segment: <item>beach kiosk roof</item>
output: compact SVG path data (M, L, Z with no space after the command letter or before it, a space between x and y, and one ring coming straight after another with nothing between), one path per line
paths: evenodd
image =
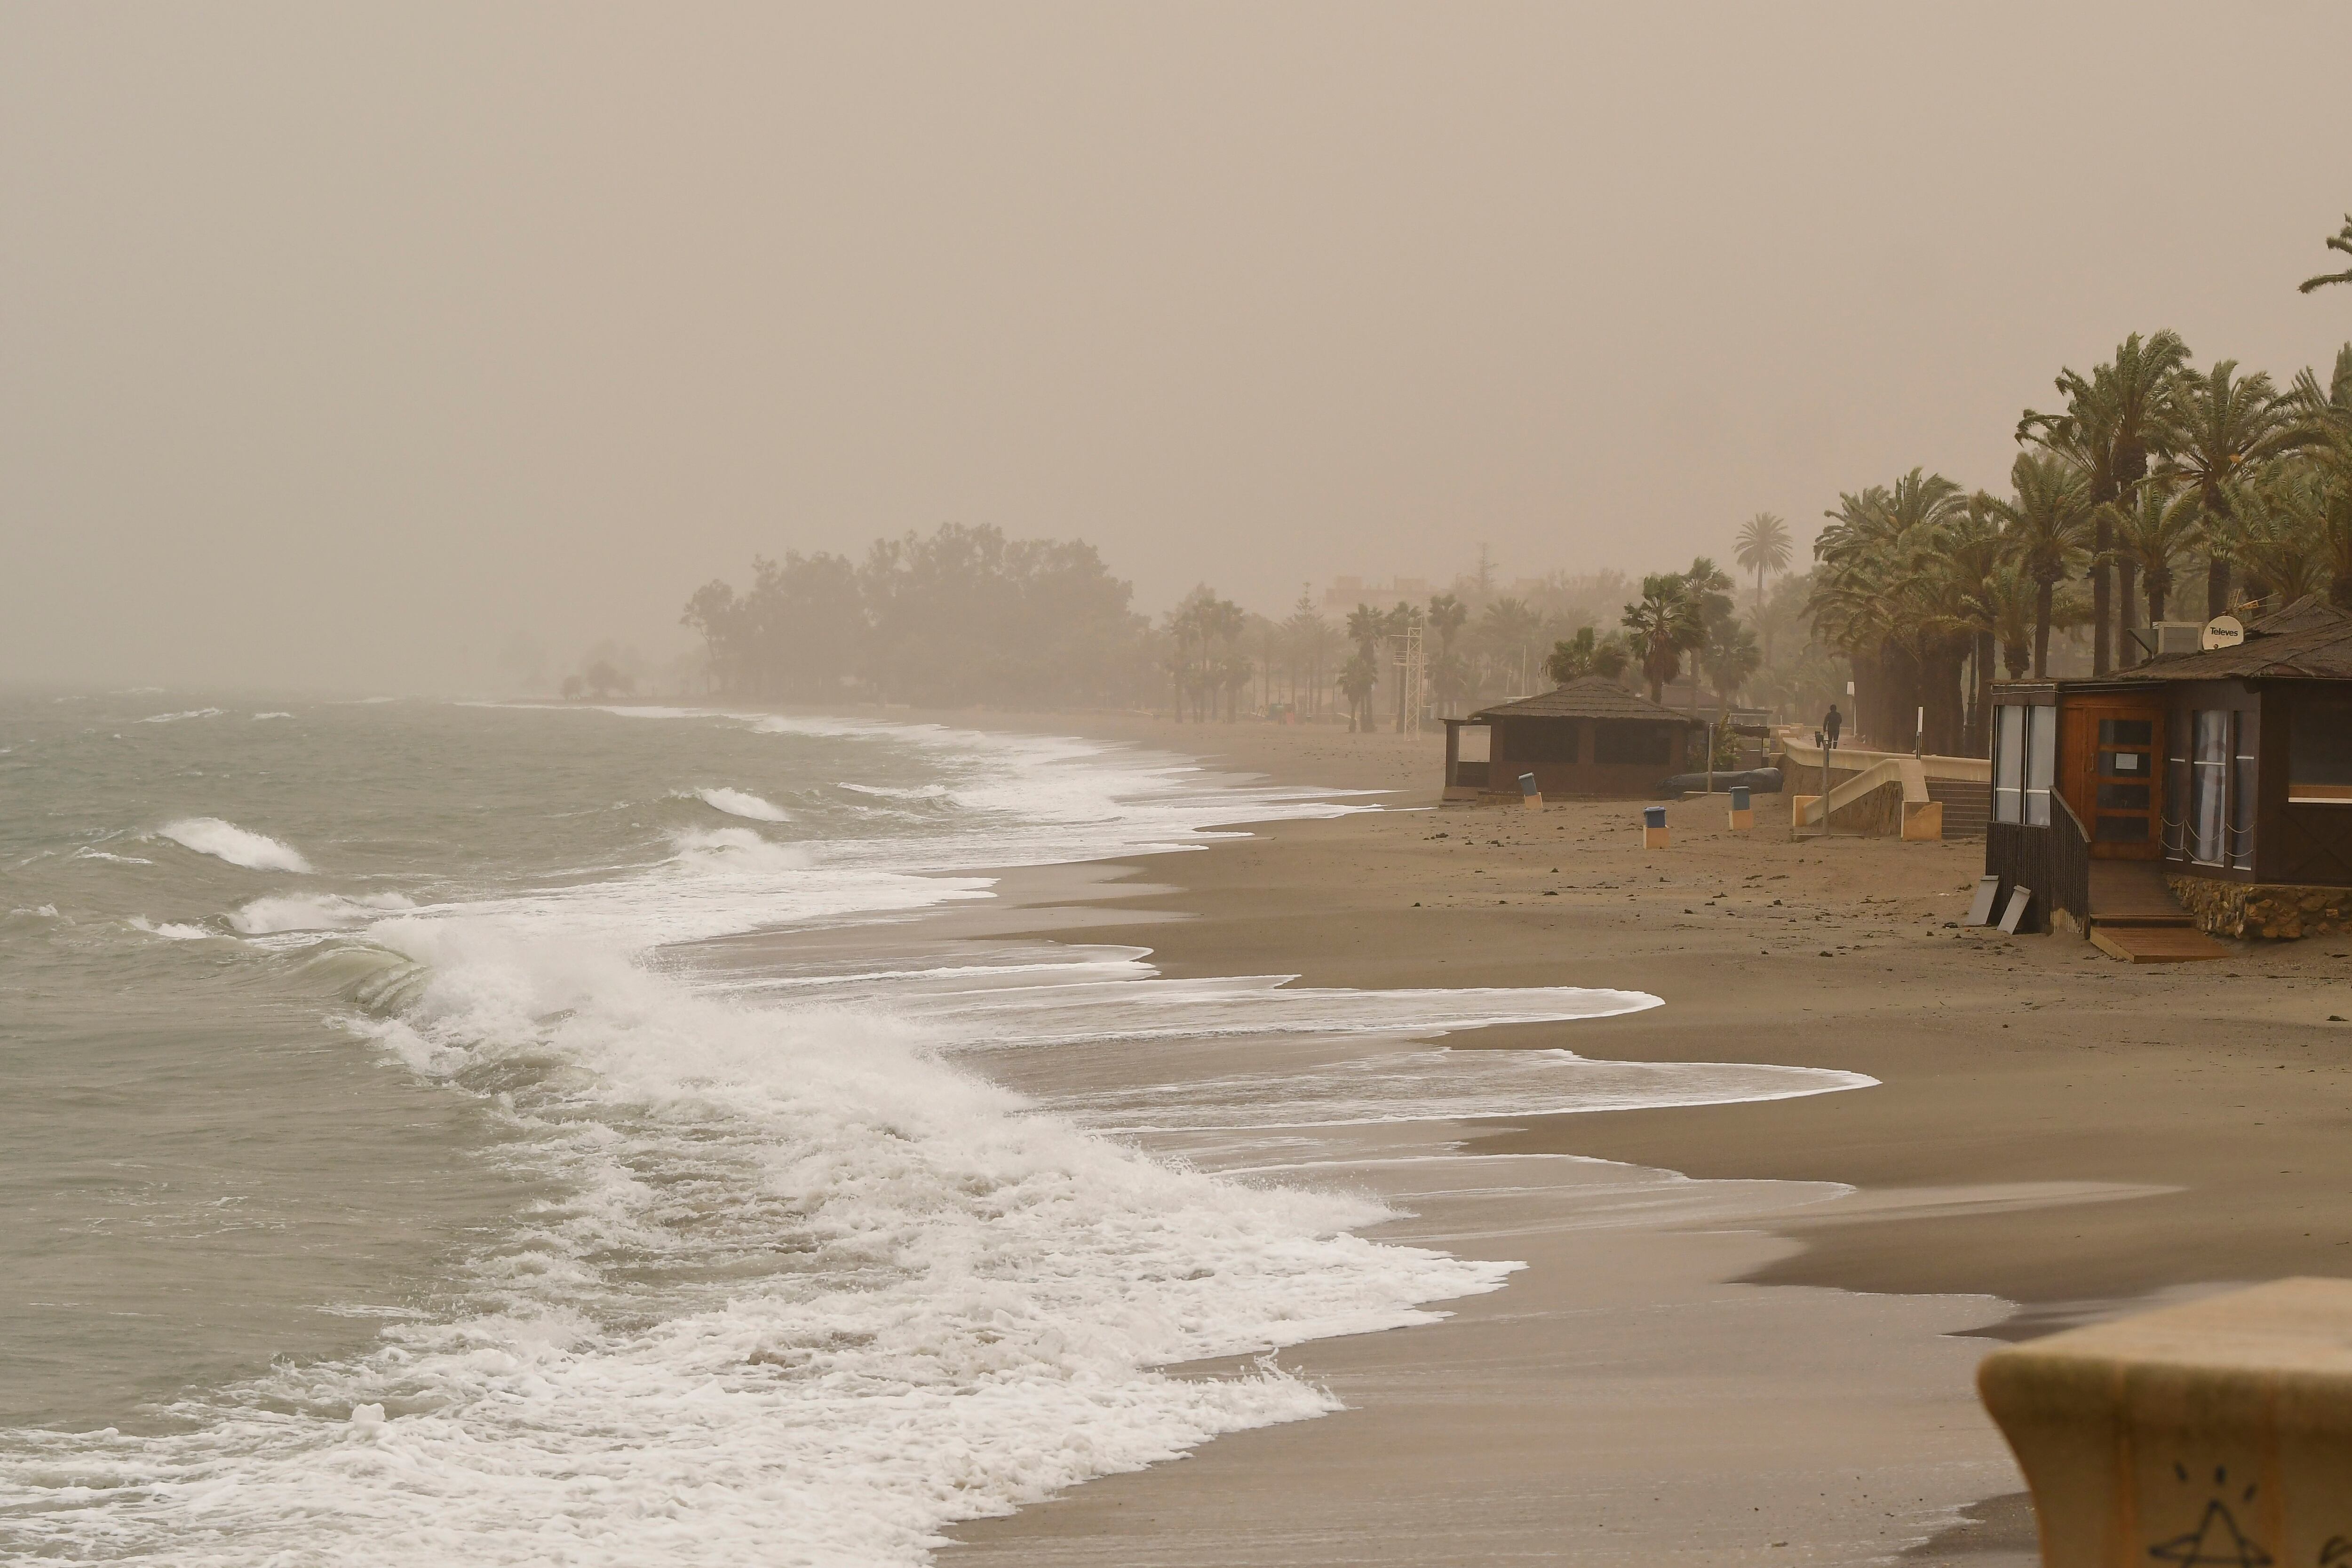
M1574 679L1548 692L1487 707L1474 713L1466 722L1478 723L1515 718L1617 720L1670 723L1685 727L1706 722L1654 701L1606 677L1588 676Z
M2165 656L2105 677L2004 683L1994 688L1992 822L1987 842L1987 872L2033 889L2042 921L2063 912L2087 926L2095 942L2112 918L2120 935L2127 901L2145 905L2132 918L2152 922L2168 907L2219 935L2294 935L2352 924L2352 614L2311 595L2251 624L2237 645Z
M2232 647L2166 656L2114 677L2130 682L2212 679L2352 679L2352 615L2313 595L2247 626L2243 642Z
M1683 771L1702 742L1696 739L1707 721L1658 704L1603 676L1577 679L1547 692L1481 709L1466 719L1448 720L1444 800L1519 799L1522 775L1534 774L1538 792L1548 796L1575 795L1647 799L1661 779Z

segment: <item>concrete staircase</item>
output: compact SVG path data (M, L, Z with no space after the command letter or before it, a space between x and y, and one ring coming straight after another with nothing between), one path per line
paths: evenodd
M1990 816L1990 783L1930 777L1926 781L1929 798L1942 805L1942 837L1947 840L1985 837Z
M2156 862L2095 858L2090 864L2090 940L2094 945L2112 957L2132 963L2205 961L2227 956L2227 950L2200 930L2174 899Z

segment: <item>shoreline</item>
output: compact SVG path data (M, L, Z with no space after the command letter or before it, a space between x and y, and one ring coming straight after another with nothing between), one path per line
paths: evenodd
M1733 1373L1691 1394L1717 1459L1696 1500L1721 1499L1760 1456L1806 1442L1884 1454L1890 1414L1933 1407L1946 1453L1912 1462L1944 1495L1906 1499L1897 1532L1868 1542L1812 1515L1740 1534L1653 1533L1632 1504L1623 1529L1570 1545L1600 1504L1556 1490L1562 1448L1486 1457L1483 1472L1438 1487L1401 1422L1439 1387L1454 1438L1521 1417L1529 1367L1502 1384L1478 1377L1477 1325L1526 1321L1543 1278L1575 1271L1521 1231L1498 1252L1535 1265L1439 1326L1303 1346L1284 1360L1331 1383L1351 1409L1318 1421L1224 1436L1181 1462L1103 1479L1009 1517L958 1527L943 1563L989 1555L1015 1563L1678 1561L1870 1562L1931 1533L1915 1561L2032 1562L2031 1528L2007 1455L1976 1405L1970 1373L1990 1339L2021 1337L2251 1279L2352 1270L2352 1197L2329 1189L2326 1154L2352 1117L2352 1026L2340 943L2235 944L2227 963L2151 971L2106 963L2075 942L1947 931L1977 872L1981 843L1790 842L1780 801L1751 835L1731 836L1704 802L1674 806L1675 849L1642 851L1632 802L1398 812L1435 802L1435 739L1136 720L894 713L892 719L1077 735L1198 757L1207 770L1304 786L1395 790L1384 813L1262 825L1199 854L1130 858L1055 908L1053 938L1146 944L1163 975L1297 973L1305 985L1588 984L1655 992L1668 1005L1615 1018L1475 1030L1445 1037L1453 1049L1566 1047L1587 1058L1636 1061L1731 1060L1863 1071L1877 1089L1731 1105L1502 1119L1457 1130L1473 1159L1569 1156L1728 1185L1832 1182L1855 1191L1823 1204L1763 1205L1706 1227L1643 1231L1661 1248L1710 1250L1691 1288L1805 1305L1777 1352L1832 1340L1837 1302L1907 1319L1907 1352L1863 1376L1851 1334L1840 1342L1859 1378L1835 1408L1770 1418ZM1830 1481L1864 1484L1820 1455L1778 1487L1827 1502ZM1409 1242L1427 1225L1480 1227L1423 1205L1423 1215L1370 1234ZM1595 1342L1551 1332L1553 1361L1591 1363ZM1618 1341L1581 1392L1644 1348ZM1727 1423L1758 1439L1746 1462L1723 1452ZM1444 1521L1462 1495L1485 1496L1478 1517ZM1336 1536L1302 1540L1310 1514ZM1660 1490L1652 1527L1676 1509ZM1620 1476L1637 1491L1657 1470Z

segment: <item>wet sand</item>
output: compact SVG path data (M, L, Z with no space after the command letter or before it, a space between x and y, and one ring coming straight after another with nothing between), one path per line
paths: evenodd
M1104 917L1092 930L1066 895L1008 881L1013 902L1055 901L1055 937L1146 943L1169 975L1297 973L1306 983L1369 986L1576 984L1650 990L1667 1005L1622 1017L1455 1035L1454 1048L1569 1047L1588 1058L1786 1063L1864 1072L1880 1087L1768 1103L1522 1119L1433 1129L1434 1164L1386 1235L1531 1263L1503 1292L1462 1302L1446 1324L1304 1346L1283 1359L1327 1383L1350 1408L1327 1419L1221 1438L1183 1461L1097 1482L1013 1517L965 1526L943 1563L1862 1563L1934 1537L1912 1560L1996 1566L2032 1562L2030 1527L2007 1453L1976 1405L1969 1377L1994 1337L2021 1337L2166 1298L2287 1273L2352 1273L2352 1193L2338 1149L2352 1122L2352 940L2236 945L2225 963L2130 968L2074 941L1958 930L1982 845L1791 840L1777 801L1748 836L1727 831L1718 801L1675 805L1672 849L1643 850L1635 802L1450 809L1270 825L1245 840L1139 863L1131 892L1097 868L1083 894ZM1127 721L1036 722L1178 750L1284 782L1398 790L1391 806L1434 802L1438 744L1432 738Z

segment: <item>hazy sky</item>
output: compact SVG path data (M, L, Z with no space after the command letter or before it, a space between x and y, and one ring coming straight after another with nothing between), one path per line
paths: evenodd
M1201 578L1261 609L1340 573L1450 576L1489 541L1502 572L1682 564L1765 509L1810 533L1836 495L1923 464L1989 486L2006 472L2017 412L2130 331L2175 326L2197 353L2290 374L2352 337L2352 288L2297 295L2352 200L2345 107L2352 5L107 5L0 3L0 679L487 687L509 642L536 638L560 665L603 635L668 653L690 588L762 552L836 549L948 520L1094 540L1155 611Z

